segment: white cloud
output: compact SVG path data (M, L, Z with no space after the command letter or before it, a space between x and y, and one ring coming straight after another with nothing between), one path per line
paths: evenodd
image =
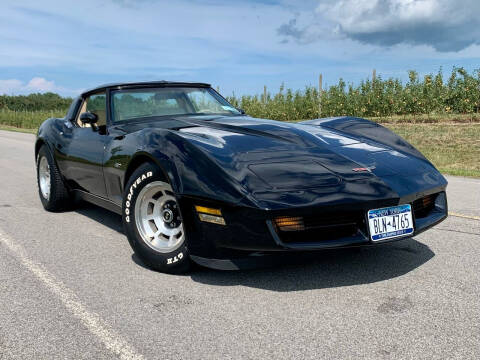
M81 92L80 90L74 90L65 88L57 85L52 81L47 80L41 77L34 77L29 81L25 83L20 80L16 79L12 79L0 80L0 94L13 95L25 94L34 93L40 93L51 92L60 93L66 95L73 95L77 94Z
M440 52L456 52L467 48L472 45L480 44L480 1L476 0L338 0L321 1L316 10L316 19L303 27L298 26L295 18L278 29L279 34L295 40L300 43L310 43L325 37L327 33L332 33L364 43L383 46L390 46L399 44L420 45L428 45ZM324 27L329 27L329 32L319 31L319 23Z
M54 81L49 81L44 78L38 77L34 77L26 84L26 88L33 91L42 92L52 92L56 90L56 85L55 87Z

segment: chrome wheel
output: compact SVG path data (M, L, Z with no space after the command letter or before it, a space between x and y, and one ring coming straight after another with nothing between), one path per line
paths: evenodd
M167 183L159 181L155 181L145 186L140 192L137 198L135 206L135 221L137 229L144 242L152 249L164 253L168 253L178 248L183 244L185 237L184 229L178 204L174 196L171 186Z
M44 156L42 156L39 162L38 169L39 185L42 196L47 200L48 200L50 196L51 184L50 169L47 158Z

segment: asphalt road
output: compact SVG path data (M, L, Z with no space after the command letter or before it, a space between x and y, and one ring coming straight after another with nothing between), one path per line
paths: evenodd
M238 272L220 272L201 268L185 276L166 275L146 269L134 256L121 229L120 217L94 206L83 205L74 212L50 213L44 211L38 198L35 176L32 135L0 131L0 358L49 358L168 358L172 359L281 358L308 358L475 359L480 359L480 221L473 219L480 216L480 180L449 177L448 195L451 212L473 218L452 216L435 228L412 239L355 252L350 250L332 251L303 263L267 269Z

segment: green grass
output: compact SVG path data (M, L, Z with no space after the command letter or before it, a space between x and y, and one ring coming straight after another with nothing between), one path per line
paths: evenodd
M390 123L395 124L401 123L416 124L424 124L447 123L480 123L480 113L462 114L442 113L440 114L431 114L409 115L397 115L378 117L369 117L370 120L375 121L382 124L386 124Z
M480 123L454 123L426 124L411 124L404 123L400 124L383 124L404 138L413 145L420 151L442 172L448 174L461 176L480 177Z
M18 128L29 129L37 129L43 121L47 119L53 117L64 117L67 111L67 110L27 111L15 111L3 109L0 112L0 125L4 125Z

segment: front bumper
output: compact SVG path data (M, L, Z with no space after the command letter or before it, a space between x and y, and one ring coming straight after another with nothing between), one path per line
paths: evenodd
M267 225L274 240L281 247L294 250L311 250L361 245L372 245L384 242L390 242L417 235L444 220L448 215L446 192L440 192L421 197L411 202L413 212L414 228L414 233L403 237L374 242L370 239L370 235L366 215L369 209L365 209L358 211L350 212L351 216L346 216L342 213L337 214L333 213L325 220L321 222L321 227L310 231L310 236L307 231L303 231L307 234L297 234L283 233L277 229L273 222L268 220ZM409 203L406 201L401 200L396 204L385 204L385 206L391 206Z
M200 222L194 210L186 223L187 233L192 235L187 240L192 259L199 264L219 269L235 269L249 267L251 256L268 255L297 251L311 251L347 247L375 245L415 236L447 218L448 208L445 189L435 189L430 192L425 192L416 198L411 196L393 199L361 202L324 207L313 207L287 210L271 211L242 207L220 205L227 226ZM366 213L371 209L393 206L406 203L412 204L415 231L412 235L378 242L371 242L367 224ZM272 220L278 216L302 216L309 220L310 227L304 231L284 233L278 230ZM220 206L204 200L184 199L183 207L193 208L194 204L200 202L207 206ZM424 198L432 200L425 203Z

